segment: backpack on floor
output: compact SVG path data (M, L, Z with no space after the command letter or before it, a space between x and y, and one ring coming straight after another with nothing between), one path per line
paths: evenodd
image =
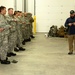
M56 37L57 35L57 30L58 32L57 26L52 25L50 28L49 32L48 33L48 38L49 36Z
M66 28L63 26L62 26L58 29L57 33L59 38L60 37L64 37L66 33Z

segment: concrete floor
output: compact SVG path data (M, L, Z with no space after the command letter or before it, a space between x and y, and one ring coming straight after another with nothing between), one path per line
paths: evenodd
M0 75L75 75L75 52L73 55L69 55L67 54L68 52L68 46L67 39L62 38L58 38L54 37L55 38L49 37L51 38L46 38L44 34L38 33L34 36L37 38L33 39L32 40L32 41L25 44L27 45L23 46L26 48L26 51L22 52L18 52L16 57L14 57L8 58L12 61L13 59L18 60L18 63L14 64L15 63L11 63L10 65L4 65L0 64Z

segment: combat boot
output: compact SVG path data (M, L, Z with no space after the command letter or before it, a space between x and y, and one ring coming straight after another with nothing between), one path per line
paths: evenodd
M36 38L32 35L29 37L34 38Z
M19 51L25 51L27 49L20 47L19 46Z
M1 60L1 64L10 64L10 61L6 60Z
M31 38L27 39L25 39L25 42L30 42L31 40Z
M31 38L27 39L28 41L29 43L31 40Z
M7 53L8 58L9 57L14 56L16 56L16 53L10 52L11 53Z
M73 53L74 52L69 52L68 55L72 55Z
M16 56L16 53L10 52L11 57L12 56Z
M25 45L25 40L21 43L24 45Z
M15 53L16 52L19 52L19 49L18 48L14 48Z

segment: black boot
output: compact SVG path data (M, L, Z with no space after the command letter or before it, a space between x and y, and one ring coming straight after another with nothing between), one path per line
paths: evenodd
M8 57L6 57L6 62L8 59Z
M29 37L34 38L36 38L32 35Z
M29 43L31 40L31 38L29 38L28 41Z
M27 39L25 39L25 42L30 42L31 40L31 38Z
M12 56L16 56L16 53L10 52L11 57Z
M16 54L12 52L6 54L8 55L6 56L11 57L12 56L16 56Z
M28 42L28 39L23 40L26 42Z
M25 40L21 43L24 45L25 45Z
M18 48L14 48L15 53L16 52L19 52L19 49Z
M21 51L25 51L25 48L19 47L20 52Z
M10 64L10 61L5 60L1 60L1 64Z
M11 57L11 54L9 53L7 53L7 57Z
M68 55L72 55L73 53L74 52L69 52Z

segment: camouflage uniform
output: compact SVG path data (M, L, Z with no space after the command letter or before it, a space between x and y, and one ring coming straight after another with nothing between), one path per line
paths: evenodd
M13 28L10 29L9 40L9 48L8 53L13 52L14 47L16 46L17 38L16 23L14 20L14 19L13 15L7 15L6 18L8 22L11 26Z
M32 15L31 13L27 13L27 17L30 23L29 28L30 36L33 36L33 32L32 31L33 27L32 23L34 22L34 18L33 20Z
M22 23L21 27L22 37L24 41L25 38L25 24L26 26L25 21L24 15L20 17L19 18Z
M4 17L1 13L0 16L0 28L4 28L5 29L1 32L0 33L0 56L1 60L6 60L8 48L8 42L9 30L10 25L7 23L5 16Z
M19 16L21 17L18 17L21 23L19 24L21 24L20 28L22 35L22 42L24 39L24 32L23 31L25 22L24 21L24 16Z
M15 17L15 18L17 22L16 21L17 31L17 41L18 47L22 47L22 41L23 41L21 28L22 24L19 18L17 17Z
M31 16L30 23L31 23L30 28L30 35L33 36L33 24L31 24L35 21L34 20Z
M24 35L24 39L29 39L30 38L30 34L29 30L30 24L28 17L25 17L24 19L25 21L25 25L24 23L25 28Z

